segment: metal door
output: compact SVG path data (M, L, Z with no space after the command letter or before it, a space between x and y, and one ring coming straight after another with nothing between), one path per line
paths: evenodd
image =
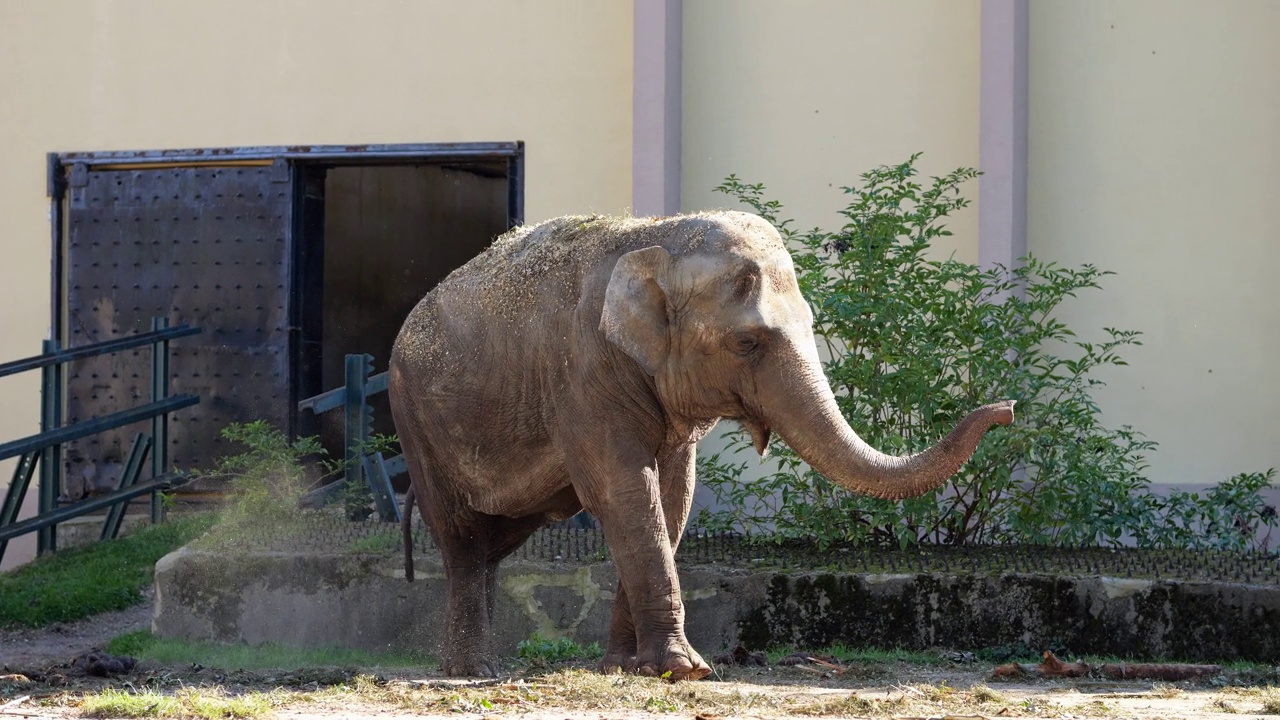
M65 266L66 333L70 347L145 331L154 316L202 327L202 334L174 343L172 358L173 392L199 394L202 403L173 416L169 439L173 466L179 470L205 467L228 450L218 434L230 422L263 419L286 431L290 420L289 318L291 187L287 162L254 166L92 167L72 165L68 185ZM71 423L145 401L150 390L146 350L78 362L68 372L68 418ZM67 497L74 498L113 486L116 467L138 428L127 428L68 449Z

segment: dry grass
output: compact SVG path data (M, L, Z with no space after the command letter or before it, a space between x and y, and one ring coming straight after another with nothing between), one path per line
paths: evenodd
M1128 698L1134 694L1084 695L1072 686L1047 685L1031 696L1014 690L998 691L973 678L943 680L917 674L913 681L873 689L833 678L804 682L809 676L785 669L725 677L724 682L675 682L620 674L604 675L580 667L528 674L522 678L493 681L455 681L390 670L386 675L338 673L321 676L237 673L176 677L153 676L140 688L100 690L83 695L67 692L50 704L78 708L87 715L97 717L142 717L219 718L263 716L284 707L337 716L357 706L367 713L397 711L439 716L456 714L497 715L557 712L599 714L652 713L685 716L823 717L1054 716L1113 718L1125 710L1109 698ZM1261 687L1225 688L1210 705L1210 697L1199 701L1207 712L1259 714L1280 714L1280 689ZM1142 695L1187 704L1190 694L1177 687L1156 684ZM1071 697L1043 697L1059 691Z
M217 688L184 688L171 695L149 690L138 692L110 688L85 696L78 705L86 716L104 718L147 718L152 717L213 720L224 718L255 718L265 715L283 702L288 694L282 693L249 693L238 695L230 695Z
M1280 688L1272 687L1264 689L1261 695L1262 702L1261 713L1273 715L1280 715Z
M919 684L899 685L883 696L851 693L844 696L794 704L784 709L793 714L822 716L835 715L846 716L850 715L878 717L901 715L943 715L1013 713L1016 706L1007 696L984 685L976 685L966 690L955 688L945 684Z
M1234 703L1224 698L1217 698L1210 703L1209 710L1217 712L1228 713L1234 714L1239 712Z
M1161 683L1153 683L1151 691L1154 696L1167 699L1182 697L1186 693L1182 688L1172 685Z
M269 693L249 693L233 698L220 695L216 688L184 689L174 693L105 691L76 703L90 715L121 717L252 717L275 707L305 705L314 709L339 710L357 705L422 713L517 713L552 709L573 712L607 712L630 711L691 715L824 716L856 716L873 717L950 714L1012 712L1018 709L1005 695L980 684L966 691L945 685L903 685L873 694L844 689L814 694L789 687L666 681L629 675L604 675L584 669L555 671L525 679L496 682L388 679L372 675L358 675L345 682L313 690L276 690Z

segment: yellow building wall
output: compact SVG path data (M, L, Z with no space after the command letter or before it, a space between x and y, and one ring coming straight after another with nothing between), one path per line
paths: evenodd
M939 175L961 166L978 166L980 40L979 0L689 0L684 3L683 61L682 210L732 206L730 198L713 190L728 174L767 185L769 198L781 201L799 228L840 227L842 218L835 213L848 203L840 188L857 183L859 174L879 165L900 163L916 152L924 152L919 165L926 174ZM951 242L937 246L937 251L971 263L977 260L977 182L966 188L975 204L955 217Z
M980 68L979 4L978 0L686 0L684 5L683 60L682 210L737 207L728 196L713 191L729 174L766 185L768 198L784 203L783 216L795 218L795 229L840 228L844 219L837 214L848 202L840 187L858 184L858 175L876 166L903 162L916 152L924 152L918 166L926 175L941 175L962 166L978 167L979 78ZM954 216L949 228L956 234L934 245L935 254L976 263L978 244L978 183L973 181L965 191L974 204ZM704 455L723 451L725 445L718 433L737 424L725 423L699 446ZM701 485L694 500L698 507L714 504L711 492ZM753 454L742 456L750 472L763 467Z
M570 212L624 212L631 204L632 3L590 0L360 0L43 0L0 3L0 248L0 361L37 353L48 326L50 279L45 154L51 151L150 149L264 145L339 144L523 140L526 144L526 219L534 221ZM38 377L30 374L0 382L0 440L38 431ZM5 566L24 553L21 542L11 545ZM12 465L0 465L0 483L7 483Z
M1132 366L1102 375L1109 385L1095 394L1110 425L1131 424L1160 444L1148 474L1155 483L1217 483L1238 472L1280 466L1277 358L1280 354L1280 294L1275 277L1280 265L1280 160L1280 90L1275 81L1280 62L1280 4L1266 0L1196 1L1192 0L1058 1L1033 0L1030 7L1029 251L1068 264L1093 263L1117 274L1105 279L1105 292L1089 291L1067 307L1063 318L1094 338L1103 325L1144 331L1143 346L1126 352Z

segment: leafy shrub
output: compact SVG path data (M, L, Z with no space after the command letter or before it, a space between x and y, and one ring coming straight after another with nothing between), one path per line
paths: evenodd
M1069 269L1028 256L1017 267L988 269L930 255L931 242L951 234L944 223L950 214L969 205L959 188L979 173L964 168L926 182L918 178L917 154L901 165L879 167L861 175L861 185L843 189L850 198L838 230L794 231L779 202L765 199L764 186L729 177L719 188L775 224L791 245L800 287L812 306L819 345L829 358L824 367L842 412L868 443L890 454L915 453L939 441L974 407L1003 398L1017 399L1017 423L990 431L974 456L946 486L922 497L895 502L853 495L810 469L780 440L772 442L764 476L750 480L745 465L722 453L701 460L700 475L728 511L714 515L703 511L698 523L714 531L740 527L780 538L812 538L824 545L834 542L973 544L999 541L1073 545L1117 545L1129 539L1145 546L1246 548L1253 540L1255 527L1276 525L1257 493L1273 479L1273 471L1236 476L1205 497L1178 491L1163 499L1150 493L1145 455L1157 446L1131 427L1106 428L1091 396L1099 369L1126 365L1121 351L1141 341L1137 331L1104 327L1102 341L1083 341L1054 315L1063 300L1098 287L1107 273L1089 264ZM749 451L751 439L740 429L730 432L730 451Z
M254 531L293 523L298 517L298 501L309 483L302 460L313 455L323 456L324 450L316 438L306 438L290 441L285 433L263 419L246 423L229 423L220 433L224 439L244 446L245 451L221 457L212 470L192 473L198 477L212 477L226 479L232 488L233 501L221 512L216 534L221 535L236 531Z

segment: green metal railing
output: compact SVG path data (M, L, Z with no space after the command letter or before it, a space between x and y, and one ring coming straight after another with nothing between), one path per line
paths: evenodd
M340 408L344 408L343 479L313 491L303 498L303 503L310 506L323 505L335 497L341 489L363 482L367 483L381 520L399 522L401 515L390 479L407 471L403 454L385 460L381 452L367 453L372 427L373 411L368 402L369 396L388 391L388 372L371 375L373 356L366 354L347 354L345 358L345 386L299 401L298 410L308 410L317 415Z
M19 458L0 510L0 559L11 539L37 531L39 554L57 550L57 524L108 507L100 537L105 540L117 536L127 502L150 493L152 522L162 519L161 492L173 486L182 477L168 469L168 414L199 403L197 395L170 395L169 345L172 340L200 333L200 328L184 325L170 327L167 319L154 318L149 332L70 349L61 349L55 340L45 340L42 355L0 364L0 378L39 368L42 374L41 409L41 433L0 444L0 460ZM150 345L151 351L151 403L68 425L63 425L65 365L73 361ZM136 433L116 490L58 507L58 497L63 481L63 444L150 419L150 433ZM15 521L38 468L38 515L19 522ZM138 482L149 455L152 477Z

